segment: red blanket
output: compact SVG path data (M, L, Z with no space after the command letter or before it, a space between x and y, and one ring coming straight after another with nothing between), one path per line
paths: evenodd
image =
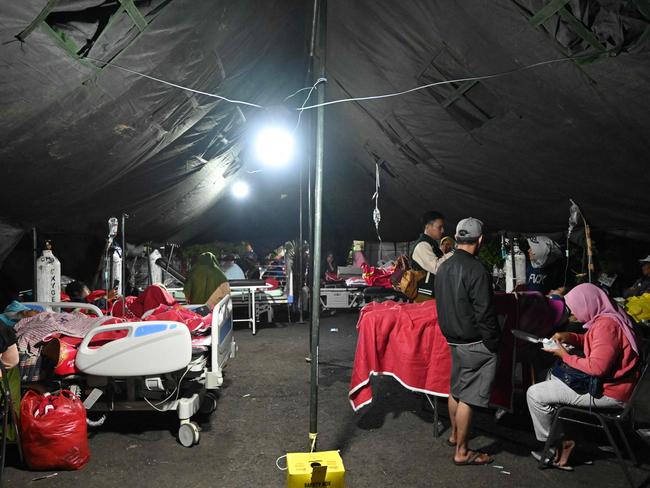
M168 292L164 286L158 284L154 284L147 287L138 297L129 296L125 297L126 313L122 310L122 300L115 300L111 313L115 317L125 317L130 320L142 317L145 312L155 309L160 305L173 306L176 302L172 295Z
M357 327L359 335L353 368L349 396L352 406L355 411L372 401L372 391L369 383L371 375L386 374L393 376L405 387L411 390L441 396L448 396L449 390L451 360L448 345L438 326L435 300L415 304L405 304L388 301L381 303L372 302L362 309Z
M355 412L372 401L372 392L369 382L372 375L384 374L391 375L409 390L445 397L449 396L451 359L448 345L439 328L435 299L417 304L407 304L391 302L371 303L362 309L357 327L359 334L349 394L350 401ZM513 295L496 295L495 300L503 331L503 336L500 347L497 374L490 401L494 406L511 410L512 402L514 360L514 340L510 331L516 322L516 301Z
M408 304L391 302L371 303L362 309L357 327L359 334L349 394L350 403L355 411L372 402L372 392L369 382L372 375L385 374L393 376L405 387L411 390L439 396L448 396L449 390L451 359L447 343L438 326L435 299L418 304ZM562 304L555 303L540 294L514 294L496 293L495 298L495 307L502 329L496 377L491 394L490 402L492 406L512 411L512 400L514 385L514 369L517 356L525 357L526 344L514 340L511 330L516 327L548 338L562 317Z

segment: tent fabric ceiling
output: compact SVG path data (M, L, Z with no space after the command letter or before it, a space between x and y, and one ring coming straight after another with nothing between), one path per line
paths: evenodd
M569 197L577 201L592 224L604 230L650 235L647 158L650 142L650 63L648 18L641 2L578 0L557 2L553 13L542 0L499 0L492 2L328 0L327 99L388 93L438 81L513 70L542 61L596 52L598 59L557 63L474 83L438 86L399 97L329 106L326 110L324 231L338 238L374 238L372 215L376 163L380 166L381 233L384 240L406 240L418 233L418 215L429 208L443 211L451 222L468 215L481 218L494 230L554 232L566 228ZM0 8L0 75L2 188L0 216L8 221L45 228L93 232L109 215L127 211L133 240L174 238L181 241L246 238L276 232L281 240L294 237L298 222L298 180L295 166L275 176L267 172L253 174L245 149L246 129L259 111L181 90L88 59L100 59L193 88L267 106L277 104L304 83L310 2L282 0L208 0L60 1L3 2ZM230 181L245 174L256 188L249 204L233 201L224 191Z
M135 5L147 24L142 32L116 1L92 0L68 2L2 2L0 31L2 68L0 128L2 132L0 156L3 162L2 214L9 220L51 229L84 229L124 210L131 215L132 239L163 239L180 232L189 237L203 228L202 213L217 203L241 163L242 135L250 109L181 90L118 69L89 61L87 57L110 61L129 69L211 93L225 93L236 98L267 105L302 84L305 13L300 1L134 1ZM70 38L79 49L84 34L98 37L81 58L65 49ZM52 3L56 8L20 42L16 38ZM115 18L96 33L106 14L88 11L110 9ZM75 32L77 36L58 37L52 33Z
M615 56L582 66L570 60L479 82L471 87L458 99L445 107L452 90L434 88L394 98L331 106L328 121L329 154L329 182L343 198L328 202L328 211L342 217L341 226L364 222L367 235L372 235L372 202L354 205L351 179L343 179L342 161L352 171L365 173L364 186L368 197L374 192L374 164L379 161L389 170L381 171L385 240L399 240L417 233L417 216L426 209L439 209L452 221L470 215L482 218L493 229L554 232L566 228L569 197L577 201L592 224L606 230L646 230L650 228L647 158L649 143L650 59L647 42ZM399 2L329 1L328 32L328 99L393 92L440 80L492 74L567 55L564 47L543 28L533 28L522 6L512 1L486 2ZM593 9L604 2L570 2L567 6L591 4ZM627 2L607 2L614 12ZM529 2L533 12L547 2Z

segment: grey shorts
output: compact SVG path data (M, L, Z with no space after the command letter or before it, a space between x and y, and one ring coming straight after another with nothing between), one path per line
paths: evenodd
M489 405L491 387L495 377L497 362L497 355L489 351L482 342L474 344L450 345L452 363L450 392L454 398L472 406L485 407Z

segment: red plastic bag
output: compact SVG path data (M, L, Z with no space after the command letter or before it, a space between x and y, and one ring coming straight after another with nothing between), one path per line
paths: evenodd
M90 454L87 436L86 412L81 400L68 390L63 390L57 394L48 394L44 395L30 390L23 397L21 404L21 434L22 446L27 464L31 469L48 470L77 470L84 466L90 459Z

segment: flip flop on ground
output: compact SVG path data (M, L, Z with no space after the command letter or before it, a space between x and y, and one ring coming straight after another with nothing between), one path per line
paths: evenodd
M454 458L454 464L458 466L479 465L486 465L491 463L495 460L488 455L484 453L476 451L468 451L469 455L467 459L462 461L458 461Z

